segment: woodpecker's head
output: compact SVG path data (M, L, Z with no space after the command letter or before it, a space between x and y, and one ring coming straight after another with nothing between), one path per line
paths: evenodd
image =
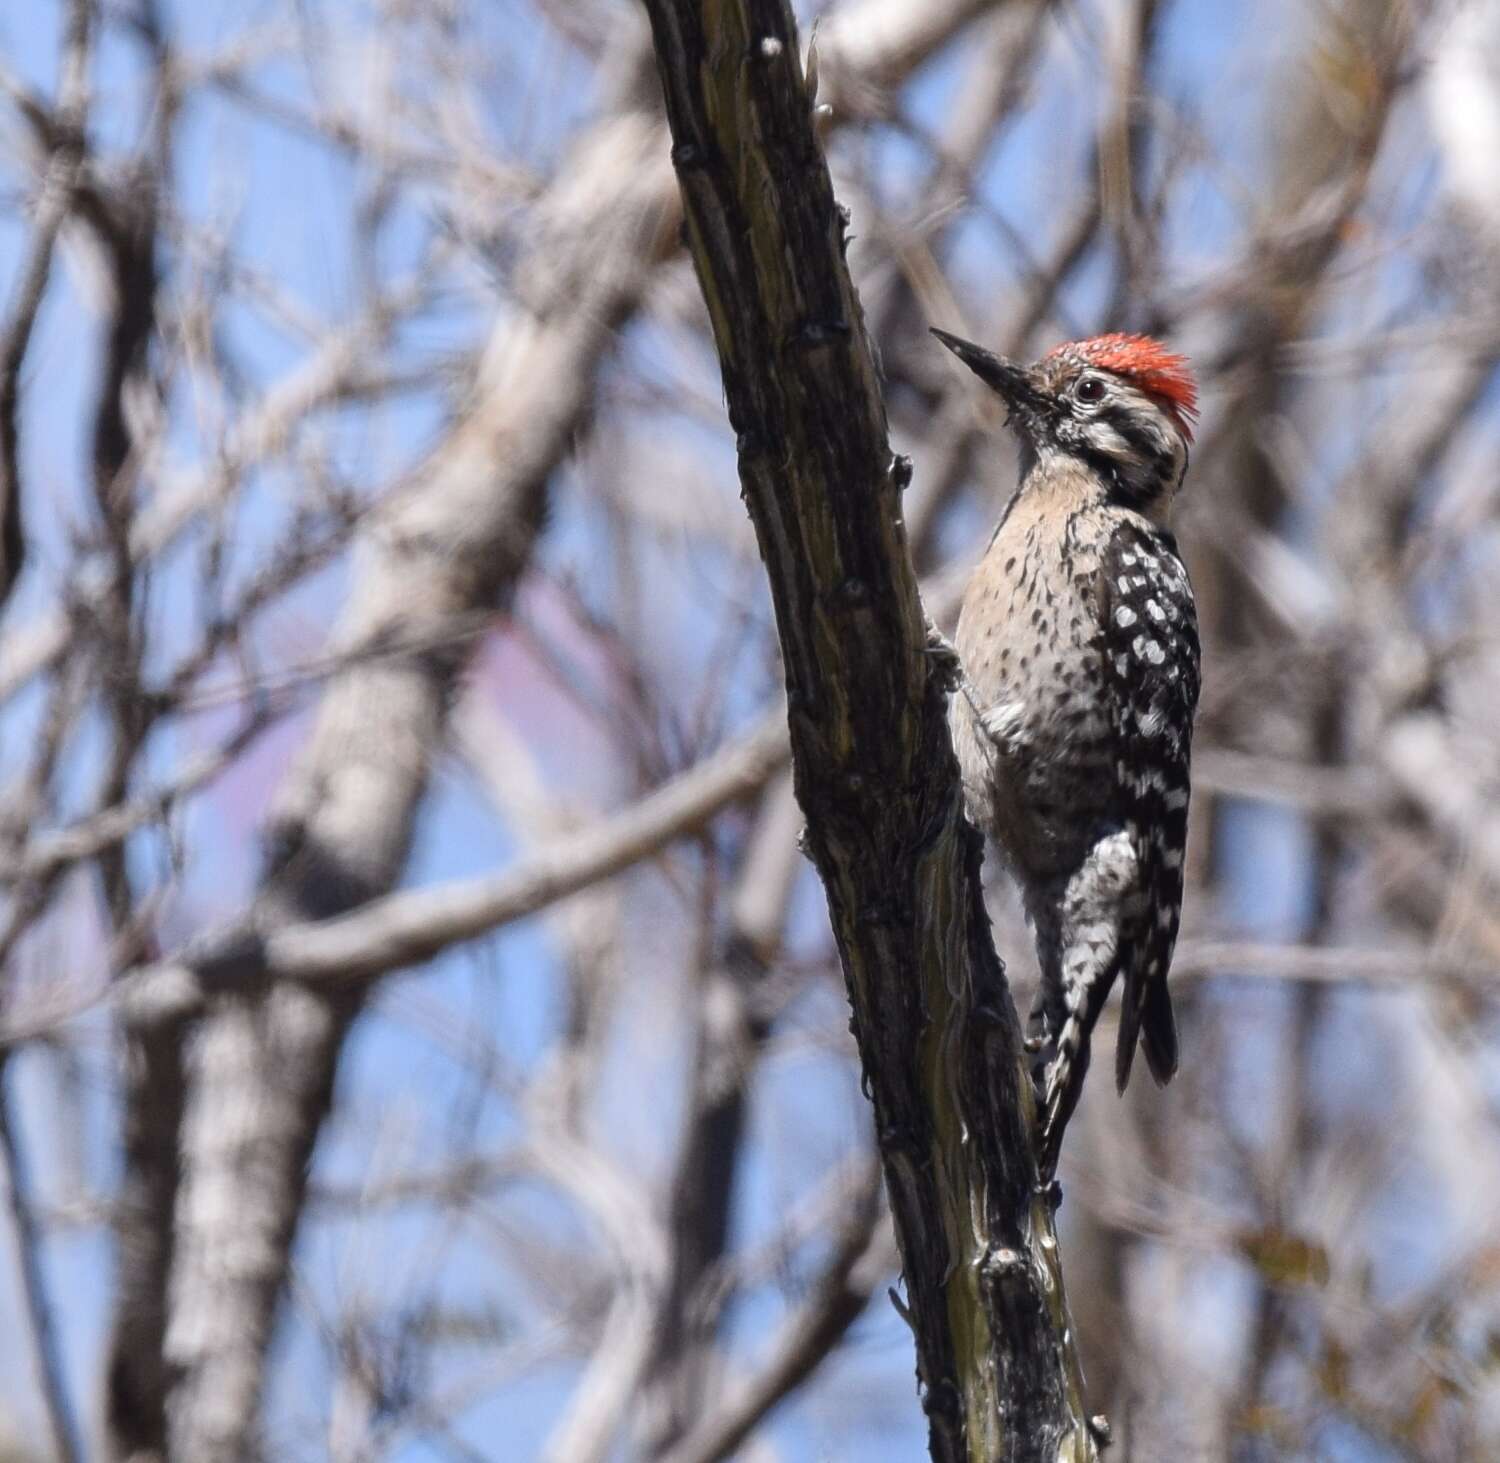
M1032 462L1064 457L1077 459L1102 481L1111 500L1144 512L1165 509L1183 478L1197 412L1196 386L1187 360L1147 336L1116 333L1058 346L1033 365L1024 367L935 328L932 333L1004 399L1023 448L1023 474Z

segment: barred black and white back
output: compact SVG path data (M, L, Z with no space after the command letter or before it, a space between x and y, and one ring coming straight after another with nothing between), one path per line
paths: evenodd
M966 592L954 643L964 672L963 693L953 704L953 731L970 815L992 840L1018 885L1036 934L1040 979L1029 1032L1039 1099L1038 1163L1049 1178L1088 1067L1092 1032L1113 986L1123 987L1115 1080L1123 1089L1139 1043L1157 1082L1170 1080L1178 1061L1176 1028L1166 983L1181 913L1192 727L1199 687L1199 647L1191 586L1166 523L1188 465L1197 392L1186 360L1147 337L1113 334L1061 346L1027 367L942 332L938 337L1006 401L1021 451L1021 482Z
M1190 783L1191 732L1200 688L1200 648L1192 587L1171 533L1132 516L1121 521L1103 553L1098 573L1096 644L1103 668L1102 701L1110 719L1117 826L1106 833L1070 881L1058 936L1060 982L1045 980L1033 1016L1032 1034L1043 1044L1038 1065L1042 1103L1039 1150L1044 1171L1051 1173L1064 1130L1078 1101L1089 1062L1089 1041L1110 990L1123 975L1115 1070L1117 1090L1124 1092L1139 1042L1156 1083L1167 1084L1178 1068L1178 1041L1167 978L1181 919ZM1069 907L1081 915L1098 910L1093 926L1067 916Z

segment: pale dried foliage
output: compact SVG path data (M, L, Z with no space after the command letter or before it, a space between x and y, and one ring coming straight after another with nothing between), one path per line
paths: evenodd
M0 1398L20 1457L667 1459L915 1458L924 1439L871 1134L819 892L798 852L770 608L740 503L713 353L680 225L647 32L626 0L185 6L41 0L0 18L0 588L7 597L0 639L0 1135L7 1238ZM1207 651L1187 920L1177 968L1185 1069L1170 1091L1091 1089L1064 1151L1064 1256L1093 1395L1129 1459L1500 1457L1495 980L1500 973L1500 550L1495 369L1500 353L1500 6L1490 1L834 0L816 32L819 101L898 446L916 463L906 522L932 614L945 617L1014 476L993 408L926 337L929 320L1022 354L1099 329L1150 329L1194 356L1206 406L1178 527L1203 610ZM1024 1000L1031 955L1010 895L995 887L996 937Z

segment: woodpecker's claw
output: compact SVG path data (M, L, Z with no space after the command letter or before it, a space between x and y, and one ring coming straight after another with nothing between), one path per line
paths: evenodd
M983 718L984 710L978 691L964 670L961 658L952 642L929 620L927 624L927 640L926 651L935 661L942 688L946 696L961 693L968 703L976 718Z
M959 655L951 642L932 621L927 620L926 653L933 658L944 693L950 695L959 690L967 688L967 681Z

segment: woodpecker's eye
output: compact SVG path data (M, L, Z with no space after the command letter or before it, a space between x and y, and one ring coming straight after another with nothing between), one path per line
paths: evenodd
M1075 396L1078 401L1085 404L1095 404L1103 400L1106 393L1104 383L1096 377L1084 377L1075 388Z

